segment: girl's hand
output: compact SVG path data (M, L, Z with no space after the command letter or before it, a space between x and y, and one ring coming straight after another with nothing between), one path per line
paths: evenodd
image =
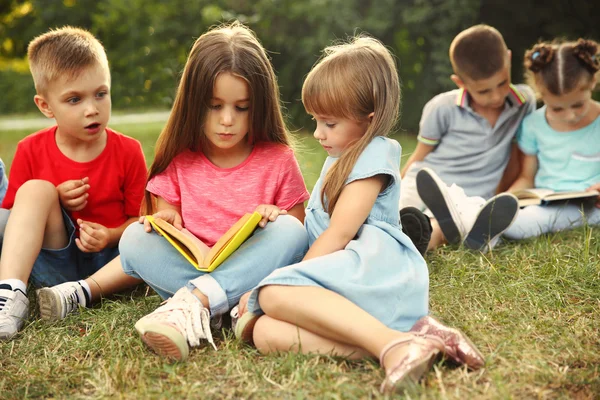
M238 318L245 314L247 310L247 306L251 291L249 291L242 295L239 301L238 308Z
M597 184L592 185L585 190L587 191L591 191L595 190L600 191L600 183L595 183ZM600 208L600 196L598 196L596 200L596 207L599 208Z
M88 191L90 187L88 177L84 177L83 179L69 180L62 183L56 187L62 207L69 211L80 211L87 205Z
M152 215L155 218L159 218L169 223L179 230L183 229L182 221L182 217L180 215L176 210L172 209L164 209L159 211ZM139 217L139 223L143 223L145 231L149 233L152 229L150 222L143 216Z
M78 218L77 223L79 226L79 238L75 239L77 247L83 252L89 253L92 252L98 252L106 248L110 240L110 230L104 226L97 223L82 220Z
M264 228L268 221L273 222L276 220L279 215L283 215L287 214L287 210L283 210L278 207L274 205L260 205L254 210L263 216L263 217L259 223L260 228Z

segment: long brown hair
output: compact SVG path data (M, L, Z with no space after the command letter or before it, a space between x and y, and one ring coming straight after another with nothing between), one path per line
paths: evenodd
M201 151L205 142L204 127L215 81L219 73L229 72L245 80L248 84L250 95L249 131L246 139L252 144L259 142L272 142L291 146L292 139L285 125L280 104L279 89L274 71L266 52L253 32L238 21L213 28L199 37L193 45L184 68L170 116L157 141L155 149L155 157L149 172L148 181L165 170L176 156L186 150ZM142 214L152 213L154 209L152 194L146 190Z
M581 86L589 84L598 73L600 69L600 46L596 41L580 39L575 42L569 42L559 41L538 43L525 53L524 65L526 69L526 75L527 83L534 87L539 96L541 87L547 90L552 94L557 95L568 93Z
M302 89L302 100L307 113L326 115L353 120L358 122L367 120L370 113L374 114L364 135L348 147L330 169L325 177L321 195L321 199L329 214L332 214L346 180L360 155L375 136L386 136L394 126L399 114L400 98L400 86L395 62L389 51L376 39L364 36L358 36L345 43L328 47L324 50L323 55L307 76Z

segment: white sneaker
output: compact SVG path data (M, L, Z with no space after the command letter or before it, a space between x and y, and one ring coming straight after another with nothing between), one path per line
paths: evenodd
M470 249L482 251L491 249L498 241L499 236L513 223L517 216L519 208L518 204L518 200L513 194L507 193L502 193L489 199L479 211L477 217L464 241L464 246Z
M418 194L436 219L448 243L453 244L461 243L466 237L471 228L475 222L479 211L485 203L484 198L473 196L471 197L467 196L462 188L454 184L449 187L441 180L434 171L428 168L423 168L417 173L416 180Z
M80 305L86 307L87 303L83 287L77 282L66 282L61 284L40 289L36 293L41 319L51 321L64 319L69 314L77 311Z
M161 356L179 361L185 360L189 353L189 346L198 346L201 339L205 339L216 349L210 328L210 320L209 311L202 304L200 300L185 287L178 290L173 297L164 302L159 308L137 321L135 327L144 342L153 350Z
M26 295L19 290L15 291L8 289L0 289L0 340L8 340L15 336L22 327L28 315L29 305L29 300Z

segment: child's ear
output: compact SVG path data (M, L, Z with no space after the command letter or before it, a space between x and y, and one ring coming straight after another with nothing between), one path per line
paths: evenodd
M457 75L456 74L452 74L451 76L451 80L460 88L464 88L464 83L461 78Z
M508 58L510 62L512 59L512 52L509 48L507 51Z
M34 102L40 111L48 118L54 118L54 115L47 101L40 95L35 94L34 98Z
M372 122L373 116L374 116L374 112L370 112L372 113L368 114L368 117L369 123Z

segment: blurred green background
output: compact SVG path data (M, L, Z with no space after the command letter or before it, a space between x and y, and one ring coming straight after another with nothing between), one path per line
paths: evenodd
M277 73L291 127L300 129L309 126L299 99L303 79L320 54L320 50L334 40L341 39L358 32L368 32L383 41L397 56L403 87L402 129L415 133L423 105L431 96L454 87L449 78L451 70L447 54L451 39L464 28L482 22L495 26L502 32L508 45L513 51L513 82L522 82L522 61L524 50L540 39L589 37L600 41L600 0L507 0L503 1L475 0L168 0L0 0L0 115L38 113L32 101L34 89L26 61L26 47L31 39L53 27L71 25L87 28L103 42L111 65L113 84L112 91L113 109L118 111L145 110L168 110L188 51L194 40L211 26L223 21L238 19L252 27L270 54Z

